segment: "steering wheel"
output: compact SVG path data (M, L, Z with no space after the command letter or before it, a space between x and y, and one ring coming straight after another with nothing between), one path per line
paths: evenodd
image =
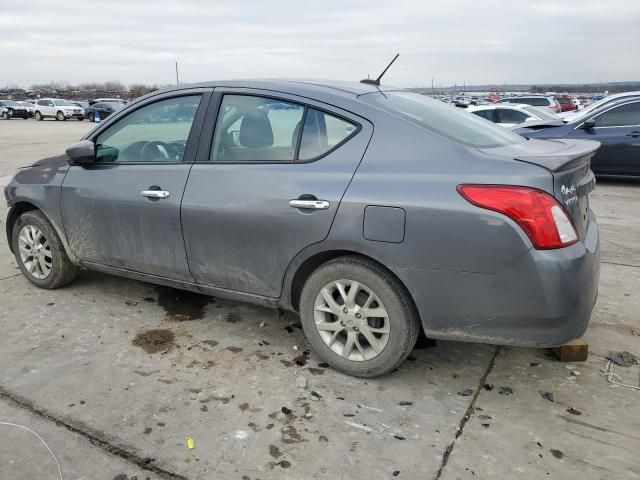
M179 153L177 149L172 145L168 143L160 141L148 141L142 148L140 152L141 161L150 162L156 161L159 157L163 161L167 161L176 160L176 158Z

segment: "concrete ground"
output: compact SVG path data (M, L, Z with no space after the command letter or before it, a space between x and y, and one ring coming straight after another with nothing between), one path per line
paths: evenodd
M384 378L365 380L345 376L325 367L308 347L295 315L278 316L271 310L84 271L73 285L56 291L37 290L20 274L8 248L0 247L0 479L60 479L54 458L34 432L38 434L56 457L65 480L94 479L360 479L456 479L523 478L640 479L640 391L610 385L601 372L608 352L626 350L640 357L640 181L602 181L591 197L601 228L603 259L600 294L587 335L591 353L586 363L560 364L544 350L445 342L415 350L398 371ZM92 126L86 122L14 121L0 121L0 184L5 183L16 167L64 149ZM639 386L640 366L615 368L625 382ZM0 229L4 231L5 205L0 206Z

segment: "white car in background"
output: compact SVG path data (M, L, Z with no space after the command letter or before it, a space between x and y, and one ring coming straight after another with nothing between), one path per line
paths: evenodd
M565 112L559 115L561 119L567 123L572 120L606 104L617 100L635 97L640 97L640 91L632 91L630 92L626 92L610 95L607 96L587 106L583 109L578 111Z
M41 98L36 103L34 107L35 111L34 116L36 120L42 120L46 118L54 118L61 121L71 118L75 118L80 121L84 120L84 110L71 102L66 100L50 98Z
M543 122L546 124L557 121L561 123L561 119L556 115L550 112L545 108L540 108L525 104L519 104L493 103L493 104L478 106L468 106L467 111L500 125L506 128L510 128L524 123L535 122Z

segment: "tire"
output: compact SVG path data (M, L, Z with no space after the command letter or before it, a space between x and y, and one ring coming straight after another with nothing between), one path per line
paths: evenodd
M23 117L23 120L28 120L29 117Z
M13 225L12 236L12 246L15 257L21 271L32 284L42 289L55 289L68 284L76 277L77 269L70 261L60 239L52 225L43 213L37 210L33 210L21 214ZM36 239L33 245L48 245L48 249L39 250L41 260L33 267L33 259L31 262L32 270L28 267L30 257L27 252L34 251L33 246L30 250L22 245L29 244L29 239ZM35 228L41 235L32 235ZM39 266L41 261L46 262L46 267ZM26 255L24 260L20 248ZM48 268L46 275L42 276Z
M93 123L95 123L95 115L92 113L90 113L88 117L89 121Z
M83 121L85 119L82 117L77 117L78 122L79 121Z
M61 121L66 121L66 118L63 112L62 111L58 111L56 115L56 120Z
M418 337L420 326L418 316L407 292L400 282L379 264L360 256L343 256L330 261L317 268L305 282L300 299L300 318L306 337L318 355L338 371L358 377L372 377L385 374L397 368L406 358L414 347ZM339 280L346 295L355 287L356 303L344 301L338 287L333 292L335 303L341 313L348 304L349 313L335 315L322 293L325 287L328 291ZM357 311L386 312L387 316L380 318L371 316L367 320L364 313L356 318ZM350 336L357 340L347 358L343 356ZM371 308L364 308L369 296L376 297L370 302ZM316 325L317 321L327 329L321 333ZM371 337L372 333L379 334L370 343L366 337ZM316 305L321 305L324 310L318 311ZM378 330L373 332L370 328Z
M35 119L38 121L42 121L43 119L43 118L42 114L38 111L36 111L34 115Z
M2 118L5 120L10 120L11 117L7 111L6 111L2 113Z

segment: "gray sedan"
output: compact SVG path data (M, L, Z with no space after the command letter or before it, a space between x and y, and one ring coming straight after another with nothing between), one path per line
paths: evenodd
M51 289L66 285L84 268L189 290L299 312L305 334L319 356L340 371L359 376L379 375L395 369L410 353L421 330L430 338L532 346L555 346L584 334L597 295L599 268L598 228L587 197L595 184L589 161L600 144L583 140L528 140L478 117L415 93L367 84L284 81L234 81L182 86L152 93L129 104L61 154L22 168L4 190L10 209L6 224L9 244L25 277L37 287Z

